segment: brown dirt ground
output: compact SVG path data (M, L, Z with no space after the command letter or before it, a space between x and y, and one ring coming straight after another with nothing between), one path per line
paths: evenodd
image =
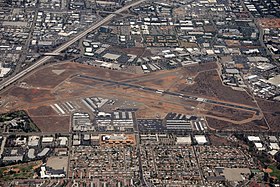
M54 116L58 114L49 106L40 106L38 107L31 108L28 110L28 114L32 117L39 116Z
M31 103L42 102L52 100L55 98L51 95L49 90L30 89L28 89L17 87L13 87L12 89L8 90L8 93L5 93L9 96L13 96L16 97L22 101Z
M42 132L69 132L70 118L71 117L65 116L48 116L46 117L32 117L33 122L37 125Z
M225 42L228 46L232 47L236 46L240 46L240 42L237 40L225 40Z
M183 75L185 76L189 76L193 75L194 76L198 74L200 72L206 71L213 70L218 68L217 64L214 62L210 62L208 63L204 63L197 65L192 65L181 68L183 69Z
M243 104L245 105L256 106L251 96L248 95L247 92L234 90L231 88L223 85L216 70L209 70L211 71L206 71L198 74L198 76L194 79L195 83L191 85L186 85L181 87L181 92L187 94L199 96L213 99L226 101L230 102Z
M257 99L257 101L265 116L271 128L271 132L272 131L280 132L280 124L279 126L280 118L280 102L274 101L270 101L261 99Z
M70 82L71 82L70 84L76 83L78 84L82 84L92 86L100 86L104 84L103 82L93 80L85 79L77 77L73 77L75 78L72 78Z
M213 106L211 110L207 112L207 114L216 116L221 117L225 117L231 119L231 120L240 121L250 118L251 118L255 115L253 114L255 113L241 110L237 110L233 108L228 108L221 106Z
M263 170L265 171L264 172L268 173L272 173L272 169L268 168Z
M117 71L102 68L96 67L75 63L61 63L63 64L58 64L54 65L44 68L39 69L38 71L30 76L23 81L27 83L27 84L34 87L53 88L63 81L71 75L79 73L82 74L92 75L92 76L108 78L116 80L121 80L129 77L133 77L133 74L123 72L121 73ZM55 74L52 70L65 70L64 72L59 75Z
M114 51L122 52L135 55L140 56L151 56L152 54L150 50L145 48L146 47L141 47L125 48L120 48L113 46L115 47L112 47L108 48Z
M208 117L206 117L206 119L208 123L209 127L218 130L227 130L244 131L252 131L252 130L256 131L260 131L267 130L267 127L264 120L259 120L251 121L251 122L240 125L216 119Z
M232 142L227 139L228 138L218 136L213 134L210 134L209 137L211 144L217 146L232 145Z
M186 48L190 47L190 48L192 47L196 48L194 47L198 47L197 43L192 43L185 41L180 41L180 47L186 47Z
M178 80L178 76L174 76L170 75L172 76L167 76L162 78L156 79L155 80L152 76L150 80L141 81L137 82L137 84L147 87L152 87L152 88L165 90L170 88L176 79L177 80Z
M126 53L135 55L140 56L145 52L146 48L142 47L135 47L131 48L125 48L121 50Z
M258 21L261 27L264 28L280 28L280 18L260 18L262 19L258 19Z
M215 32L216 30L214 26L210 25L203 26L205 31L206 32Z

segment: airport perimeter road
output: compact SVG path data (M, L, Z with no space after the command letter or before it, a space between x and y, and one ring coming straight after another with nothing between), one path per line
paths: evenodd
M160 90L152 88L146 87L139 85L129 83L118 81L111 80L95 77L84 75L75 75L80 78L89 79L97 81L104 82L117 85L133 88L142 90L156 93L161 94L170 95L176 97L183 98L194 101L207 103L219 105L223 106L228 107L239 109L248 110L246 111L256 112L256 116L260 114L260 110L259 109L254 107L241 105L235 104L230 103L221 101L217 101L209 99L202 98L179 93L175 92Z
M53 51L49 52L52 53L59 53L66 49L74 43L79 40L85 36L89 33L98 28L116 16L116 14L120 13L124 11L145 1L146 0L140 0L125 6L120 9L117 10L113 13L109 15L102 20L96 23L95 23L87 29L76 36L70 40ZM40 59L32 65L27 68L26 69L11 77L2 83L0 87L0 90L2 90L8 86L14 83L18 80L45 63L46 62L52 58L52 56L46 56Z

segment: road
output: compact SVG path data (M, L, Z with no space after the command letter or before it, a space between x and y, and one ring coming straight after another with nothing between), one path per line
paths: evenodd
M199 159L199 155L198 154L200 153L197 153L196 148L195 146L192 146L193 151L195 156L196 162L198 166L197 165L198 169L198 170L202 179L203 185L207 185L205 184L205 180L203 172L201 168L202 168L200 165Z
M256 116L260 114L260 110L259 109L254 107L230 103L222 101L218 101L204 98L197 97L180 93L168 91L160 90L148 87L146 87L139 85L129 83L125 82L111 80L95 77L84 75L74 75L80 78L89 79L97 81L104 82L117 85L133 88L137 89L151 92L155 93L168 95L186 99L194 101L199 102L214 104L223 106L228 107L245 110L253 112L256 112Z
M14 76L21 70L26 59L27 54L29 49L32 38L32 34L33 34L36 23L36 22L38 15L38 4L40 3L36 2L34 13L34 16L32 24L30 28L29 34L24 46L21 52L20 57L17 62L16 65L15 69L11 75L9 76L13 77Z
M2 158L2 154L3 154L6 142L7 138L5 135L1 143L0 152L0 158Z
M96 23L95 23L87 29L65 43L58 47L58 48L51 52L49 53L60 53L64 50L66 49L77 41L84 37L85 36L89 33L95 30L110 20L118 14L124 11L145 1L146 0L140 0L125 6L120 9L116 10L114 13L109 15L102 20ZM40 59L32 65L15 75L11 77L2 83L0 87L0 90L2 90L8 86L14 83L26 75L30 72L41 66L53 57L51 56L46 56Z
M141 152L140 139L141 139L140 136L139 125L135 119L137 118L135 116L134 118L134 122L136 125L136 129L135 133L136 137L137 152L139 164L139 172L141 183L141 185L146 187L150 187L151 186L147 183L143 174L143 170L142 163L141 154L142 156Z
M241 4L244 10L248 13L250 17L253 21L256 27L259 31L259 35L258 40L259 41L261 46L265 49L267 54L272 57L273 57L273 55L269 49L267 47L264 42L264 31L259 24L258 21L251 13L247 8L244 2L242 1L240 1ZM251 89L249 84L247 82L247 87L248 87L253 98L255 103L256 103L257 107L259 108L261 113L263 113L263 118L268 128L267 130L270 130L271 128L265 116L256 99L254 94L253 93L252 89Z
M264 40L264 31L259 24L257 18L256 19L248 9L245 4L244 1L240 1L241 5L245 11L246 12L248 13L250 17L253 21L256 27L259 31L259 35L258 40L259 41L261 46L265 49L267 54L270 56L272 56L272 54L265 44L263 40Z

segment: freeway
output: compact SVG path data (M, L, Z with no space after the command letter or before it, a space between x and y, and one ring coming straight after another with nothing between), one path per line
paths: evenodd
M107 22L109 21L118 14L128 9L141 3L145 1L146 0L139 0L123 7L122 8L117 10L113 13L109 15L100 21L92 25L87 29L68 41L60 46L58 48L51 52L49 53L60 53L64 50L66 49L77 41L84 37L85 36L89 33L93 31L103 25ZM26 75L30 72L41 66L53 57L51 56L46 56L40 59L32 65L27 68L26 69L11 77L1 84L0 89L1 90L14 83Z
M249 106L240 105L226 102L213 100L204 98L197 97L180 93L168 91L160 90L152 88L146 87L139 85L123 82L111 80L95 77L84 75L74 75L80 78L89 79L97 81L104 82L117 85L133 88L142 90L156 93L161 94L169 95L181 98L183 98L194 101L207 103L212 104L220 105L225 107L229 107L239 109L245 110L253 112L256 112L256 116L260 114L260 110L257 108Z

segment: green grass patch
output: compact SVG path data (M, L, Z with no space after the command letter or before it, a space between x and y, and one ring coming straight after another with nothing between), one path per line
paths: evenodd
M267 168L269 168L273 171L269 174L272 176L278 177L277 178L279 181L280 179L280 170L278 169L277 168L275 165L271 165Z
M21 164L16 165L12 166L9 166L0 168L0 180L5 180L5 181L17 179L29 179L33 177L34 173L33 167L39 164L41 162L36 161L33 161L33 162ZM16 172L12 170L11 173L4 172L5 170L9 170L10 169L17 169L21 170L17 173Z

